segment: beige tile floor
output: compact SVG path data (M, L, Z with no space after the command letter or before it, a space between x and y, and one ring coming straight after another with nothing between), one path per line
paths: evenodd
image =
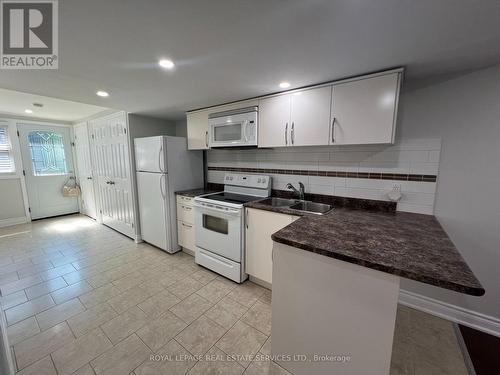
M82 216L69 216L0 229L0 274L1 306L8 326L7 333L15 365L21 374L118 374L288 374L285 370L273 362L251 359L256 354L270 354L271 312L271 292L250 282L238 285L196 265L192 256L182 253L170 255L146 244L138 244L110 229ZM452 324L444 320L401 306L398 311L391 374L449 374L458 375L467 373ZM234 360L227 360L227 355L235 355Z

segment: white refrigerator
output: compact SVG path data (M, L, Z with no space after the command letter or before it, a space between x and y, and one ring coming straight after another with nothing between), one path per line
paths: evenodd
M157 137L136 138L134 142L135 156L135 165L137 180L140 232L143 240L170 253L180 250L177 239L177 224L175 191L203 187L203 156L202 151L187 151L187 138L168 136L155 136Z

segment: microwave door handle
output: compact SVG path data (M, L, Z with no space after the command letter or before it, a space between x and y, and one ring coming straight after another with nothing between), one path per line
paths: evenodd
M248 121L244 121L243 124L244 133L245 143L248 143L248 135L249 125L249 121L247 120Z

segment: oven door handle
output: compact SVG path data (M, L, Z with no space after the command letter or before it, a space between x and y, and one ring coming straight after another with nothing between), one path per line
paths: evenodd
M193 207L198 208L202 210L210 212L214 212L226 215L235 216L239 216L241 212L239 211L241 210L232 210L234 209L227 210L219 209L215 207L206 206L204 205L195 203Z

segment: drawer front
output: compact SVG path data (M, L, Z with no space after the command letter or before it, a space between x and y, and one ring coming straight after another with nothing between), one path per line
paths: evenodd
M194 226L191 224L189 224L179 220L178 223L178 239L179 245L185 248L189 249L193 251L195 250L195 235Z
M194 201L194 198L180 195L177 195L177 202L178 204L182 204L192 206Z
M194 224L194 210L193 206L183 203L178 203L177 206L177 219L186 223L190 224Z

